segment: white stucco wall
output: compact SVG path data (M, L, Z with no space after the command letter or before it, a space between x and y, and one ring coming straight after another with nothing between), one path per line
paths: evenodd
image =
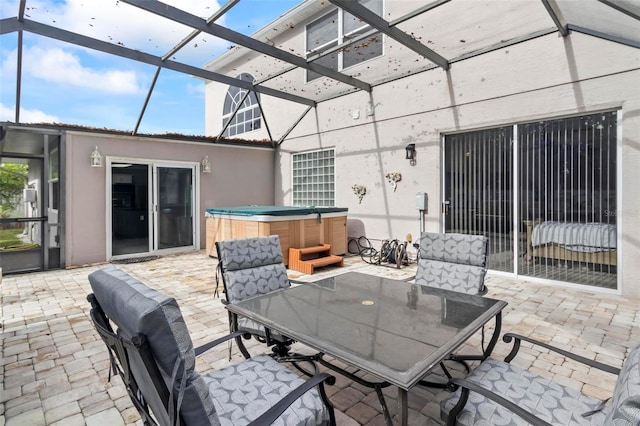
M90 154L96 145L103 157L119 157L190 162L199 162L208 154L212 168L212 173L200 173L199 213L200 235L200 247L205 248L205 223L204 212L206 208L253 204L274 205L273 190L273 152L269 149L246 147L234 147L204 143L160 140L148 138L92 134L77 132L68 132L66 136L67 161L66 166L67 177L66 184L66 265L71 266L106 261L106 209L111 208L106 202L106 183L108 168L91 168L89 162Z
M358 92L321 103L307 115L287 138L279 152L274 196L277 203L291 204L291 153L329 147L336 147L336 205L349 208L349 219L362 221L367 237L375 239L402 238L408 233L419 234L418 212L415 207L415 194L421 191L429 193L429 210L426 219L426 230L441 230L441 178L442 134L614 109L622 110L622 145L619 150L619 192L618 224L622 235L619 270L624 294L639 298L640 253L640 198L636 187L640 174L640 50L578 33L565 38L551 34L452 64L450 71L435 69L374 87L373 93ZM279 137L299 116L306 107L270 97L263 97L263 108L274 137ZM207 88L207 128L215 132L217 117L209 113L211 104L219 102L228 87L210 82ZM412 168L404 157L407 143L416 143L417 165ZM402 179L395 193L383 177L388 172L402 172ZM366 185L369 190L360 205L350 186L355 183ZM259 57L245 66L246 70L259 69L268 58ZM367 116L368 105L375 105L375 115ZM353 111L360 111L359 119L353 119Z

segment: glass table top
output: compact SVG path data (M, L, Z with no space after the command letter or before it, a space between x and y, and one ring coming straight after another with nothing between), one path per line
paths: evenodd
M344 274L272 293L226 306L231 311L255 320L319 351L370 372L397 386L408 389L506 306L506 302L493 299L426 287L401 281L354 272Z

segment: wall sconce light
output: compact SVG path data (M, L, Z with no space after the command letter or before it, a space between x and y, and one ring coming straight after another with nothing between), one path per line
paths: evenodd
M102 167L103 165L103 160L102 156L98 150L99 149L96 145L93 151L90 155L90 163L91 167Z
M408 144L405 149L406 149L406 159L410 160L410 165L415 167L416 163L416 153L415 144L411 143L413 144Z
M210 159L209 161L207 154L203 159L201 163L203 173L210 173L211 171L211 166Z

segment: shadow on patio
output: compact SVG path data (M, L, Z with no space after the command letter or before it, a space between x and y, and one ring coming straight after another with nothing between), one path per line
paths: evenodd
M97 265L75 269L10 276L2 278L2 364L3 386L1 394L0 425L119 425L140 424L139 417L118 377L108 382L109 370L108 353L88 318L89 305L85 298L90 291L87 275L101 267ZM640 321L636 302L616 296L512 280L494 276L488 276L489 297L505 300L509 304L504 311L502 331L520 333L567 349L580 355L620 367L630 347L640 339ZM201 252L165 257L147 262L119 266L149 285L177 299L196 346L228 332L228 315L219 299L214 298L216 260ZM532 349L524 344L515 363L600 399L610 397L616 377L566 361L557 355ZM338 425L376 425L385 424L375 392L337 376L336 385L326 389L339 412ZM439 424L439 402L448 392L415 387L409 394L410 424ZM364 264L356 256L345 259L345 268L326 268L309 277L290 271L292 278L309 281L350 270L399 278L408 277L416 271L414 266L398 269ZM229 351L226 345L215 350L209 351L198 358L197 370L202 371L229 364ZM396 389L390 387L385 390L390 410L395 413ZM504 358L511 346L499 341L493 356ZM480 334L470 339L461 351L480 344ZM263 349L250 340L249 351L256 354ZM242 359L234 344L231 363Z

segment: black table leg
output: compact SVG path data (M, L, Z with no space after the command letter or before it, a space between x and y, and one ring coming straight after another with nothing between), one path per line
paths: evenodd
M408 391L402 388L398 388L398 396L399 422L400 426L408 426Z

